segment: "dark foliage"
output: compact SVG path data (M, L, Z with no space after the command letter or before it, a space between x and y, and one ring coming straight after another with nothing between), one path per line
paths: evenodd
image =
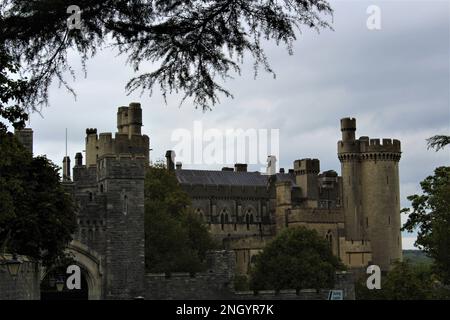
M260 65L267 71L273 73L263 49L262 41L270 40L287 46L288 51L292 54L292 43L296 38L296 32L304 27L318 30L331 27L324 17L333 13L326 0L218 0L210 1L188 0L80 0L75 3L81 8L82 29L68 29L66 9L74 2L69 0L5 0L0 7L0 46L4 46L11 61L20 62L22 71L32 76L27 81L29 88L26 98L28 107L47 102L49 86L54 78L73 93L64 76L65 71L74 74L68 59L68 52L75 51L79 53L83 63L107 45L117 47L121 54L125 54L137 73L143 62L153 62L157 64L156 70L143 73L131 79L126 86L129 92L139 89L151 94L154 87L158 85L164 96L173 92L182 92L185 99L192 99L195 106L208 109L219 101L219 95L231 96L230 92L220 83L233 73L239 73L241 64L245 55L252 57L255 64L255 76Z
M76 228L75 208L71 198L63 189L60 183L59 168L50 161L44 157L33 158L10 133L0 133L0 244L3 251L25 255L41 262L45 265L50 265L65 256L64 251L67 245L71 240Z
M195 273L203 270L207 251L215 248L215 244L203 223L187 208L190 204L190 197L181 189L175 176L162 165L158 165L149 168L146 175L145 184L145 231L146 271L151 272L188 272Z
M418 230L418 235L416 245L433 259L436 273L441 276L441 280L446 284L450 284L450 167L440 167L435 169L434 175L428 177L420 183L423 193L420 195L412 195L407 198L411 201L412 209L408 208L403 209L402 212L409 214L408 219L402 229L411 232Z
M254 269L251 273L251 286L253 290L312 289L333 288L336 271L345 268L336 256L334 256L328 242L319 236L317 232L303 227L286 229L271 242L264 249L257 257Z

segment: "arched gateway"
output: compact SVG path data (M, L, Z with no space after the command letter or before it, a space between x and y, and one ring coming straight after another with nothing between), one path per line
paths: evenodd
M64 285L63 290L59 291L57 289L56 282L63 280L65 284L67 276L71 275L66 274L67 266L56 268L49 270L43 270L41 277L41 300L81 300L85 299L94 300L102 299L102 273L101 257L96 253L83 244L77 241L72 241L67 250L67 252L74 260L74 264L80 267L81 273L81 289L76 289L70 290Z

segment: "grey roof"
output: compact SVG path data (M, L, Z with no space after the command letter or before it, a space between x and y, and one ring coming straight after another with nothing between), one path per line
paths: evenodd
M202 170L187 170L184 169L180 170L175 170L178 181L182 184L203 185L216 185L249 186L267 186L269 176L262 174L259 172L245 172ZM295 178L290 174L277 174L277 180L281 181L290 180L295 183Z

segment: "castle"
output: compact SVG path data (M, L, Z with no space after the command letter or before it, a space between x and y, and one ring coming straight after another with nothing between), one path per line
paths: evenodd
M212 234L228 248L236 251L236 264L238 273L246 273L254 260L253 257L282 229L295 226L305 226L315 230L328 241L333 252L337 256L350 268L361 268L373 263L379 265L382 270L388 270L393 261L401 259L402 251L400 228L399 182L398 165L401 153L400 141L388 139L371 139L367 137L355 138L356 120L351 118L341 119L342 140L338 142L338 156L341 162L342 177L332 170L321 173L319 159L303 159L294 161L292 169L269 175L256 172L247 172L247 164L236 164L234 168L224 168L220 171L184 170L179 163L175 172L181 185L192 199L193 210L207 223ZM172 160L167 154L168 169L173 168Z
M370 264L376 264L388 271L392 262L402 258L400 225L399 184L398 164L402 153L399 140L356 138L356 119L344 117L341 121L342 140L337 143L338 157L341 163L341 177L333 170L321 172L319 159L305 159L295 160L291 169L269 174L248 171L246 163L216 171L183 169L182 164L175 162L171 152L166 153L168 170L173 170L181 186L192 199L192 209L205 223L214 237L222 243L223 248L234 251L236 273L247 273L255 257L282 229L297 226L305 226L315 230L328 241L333 252L350 268L362 268ZM117 132L113 138L111 133L97 133L96 129L86 129L86 153L84 161L81 153L76 153L72 176L69 156L63 159L63 184L80 206L77 216L79 229L68 249L83 268L91 299L115 299L142 296L144 291L144 180L145 170L149 163L149 137L141 134L142 110L138 102L117 109ZM32 130L23 130L15 133L26 146L32 147Z

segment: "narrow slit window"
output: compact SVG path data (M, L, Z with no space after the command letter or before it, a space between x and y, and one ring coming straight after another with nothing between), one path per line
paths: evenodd
M128 214L128 199L127 195L124 195L123 202L123 214L126 215Z

